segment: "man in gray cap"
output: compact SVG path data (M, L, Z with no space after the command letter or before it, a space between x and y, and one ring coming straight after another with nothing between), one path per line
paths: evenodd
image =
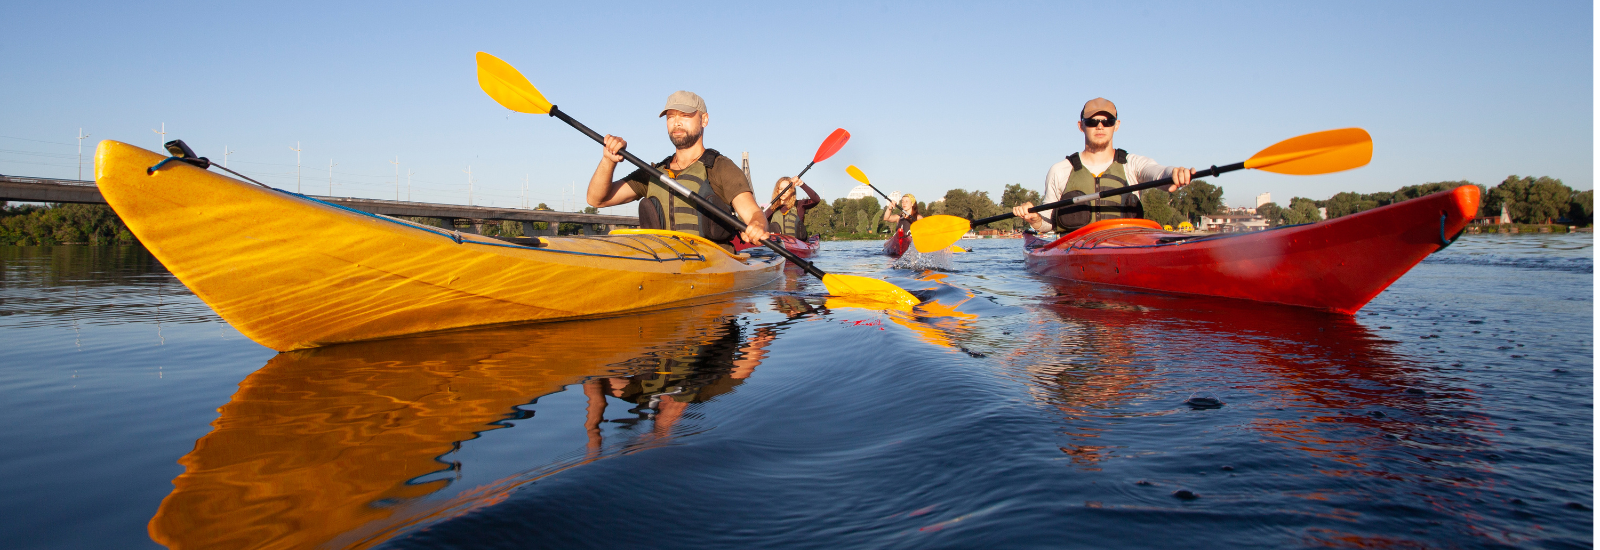
M1163 166L1146 157L1130 154L1113 146L1113 135L1120 126L1115 105L1105 98L1096 98L1086 103L1080 113L1078 127L1085 135L1084 151L1073 154L1052 166L1047 174L1044 203L1050 202L1165 178L1172 177L1174 184L1166 188L1169 193L1190 184L1192 168ZM1035 230L1045 232L1055 229L1059 233L1068 233L1093 222L1107 219L1144 217L1139 191L1057 209L1051 212L1048 221L1039 213L1026 212L1035 205L1029 202L1013 208L1013 214L1023 219Z
M742 170L735 162L704 145L703 130L710 120L703 99L692 92L678 91L670 96L660 116L665 117L669 138L677 151L655 166L689 190L744 221L748 228L738 235L747 242L755 243L768 237L766 217L754 199L752 189ZM692 203L677 197L641 168L613 182L615 168L623 159L619 152L627 145L623 138L607 135L602 157L589 183L587 194L588 204L597 207L613 206L638 200L641 227L648 229L666 229L698 235L718 243L731 251L735 232L709 215L699 212Z

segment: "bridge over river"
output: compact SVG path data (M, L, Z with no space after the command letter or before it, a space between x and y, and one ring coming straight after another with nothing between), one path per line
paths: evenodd
M559 223L579 224L583 234L603 233L617 227L635 227L639 225L637 217L521 209L355 198L311 196L315 199L375 214L434 219L439 226L480 234L484 223L506 221L521 222L524 235L555 235ZM0 201L106 204L94 181L25 177L0 175ZM546 222L547 229L535 230L534 222Z

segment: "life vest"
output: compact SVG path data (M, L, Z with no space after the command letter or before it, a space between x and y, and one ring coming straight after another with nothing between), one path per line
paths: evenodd
M781 209L774 212L771 227L782 234L791 236L801 240L805 239L800 230L798 206L797 208Z
M1068 233L1096 221L1121 218L1140 218L1144 215L1142 205L1136 193L1130 193L1091 201L1087 204L1077 204L1057 209L1053 216L1055 229L1059 233ZM1127 151L1116 148L1113 162L1101 175L1095 175L1083 166L1078 152L1066 157L1074 168L1068 179L1062 198L1067 199L1128 186L1131 182L1126 169L1127 161Z
M652 178L647 187L646 196L640 200L639 215L641 227L645 229L666 229L700 236L714 242L725 243L731 242L735 233L720 222L702 215L691 202L678 198L661 182ZM729 201L717 196L709 182L710 167L714 164L720 153L712 149L707 149L702 156L681 171L675 173L670 169L671 155L656 166L689 191L704 198L711 204L730 214L734 213Z

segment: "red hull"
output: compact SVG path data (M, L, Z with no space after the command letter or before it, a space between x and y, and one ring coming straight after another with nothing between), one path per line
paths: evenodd
M910 248L912 241L909 235L902 230L897 229L895 234L886 241L883 247L883 254L897 258L901 256Z
M804 258L812 257L820 250L821 244L820 237L812 236L805 242L788 235L774 235L782 240L783 246L797 256ZM741 252L746 249L760 247L764 245L747 243L736 237L733 243L736 252Z
M1257 232L1200 237L1160 230L1153 221L1132 219L1099 221L1051 243L1029 238L1030 247L1025 263L1029 271L1062 279L1167 292L1235 298L1354 313L1428 255L1460 233L1477 210L1480 198L1477 186L1467 185L1448 191L1326 221Z

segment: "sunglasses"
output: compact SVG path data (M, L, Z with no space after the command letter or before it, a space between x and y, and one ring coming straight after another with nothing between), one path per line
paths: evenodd
M1110 127L1115 125L1117 121L1116 116L1110 116L1104 119L1096 118L1092 118L1080 119L1085 126L1090 128L1102 126Z

